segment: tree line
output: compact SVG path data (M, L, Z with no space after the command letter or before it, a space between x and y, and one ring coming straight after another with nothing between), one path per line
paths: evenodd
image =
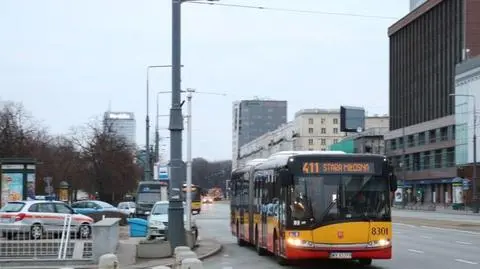
M211 162L203 158L194 158L192 161L192 183L200 186L205 189L209 189L215 187L220 187L225 192L225 186L226 180L230 178L231 172L232 164L231 160L217 161Z
M0 158L31 158L37 160L36 171L36 193L41 195L45 193L44 177L52 177L52 187L57 188L60 182L65 181L70 185L72 199L75 200L79 189L97 195L97 199L114 203L119 201L129 192L134 191L141 176L142 171L135 161L135 148L113 132L110 128L105 128L100 121L72 128L71 135L52 135L28 113L21 104L13 103L7 103L0 110Z

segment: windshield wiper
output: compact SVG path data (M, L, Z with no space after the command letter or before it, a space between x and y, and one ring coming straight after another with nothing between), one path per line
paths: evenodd
M337 199L339 198L337 198L331 202L327 207L325 211L320 218L319 222L320 220L320 222L324 220L323 219L327 216L331 209L337 202Z

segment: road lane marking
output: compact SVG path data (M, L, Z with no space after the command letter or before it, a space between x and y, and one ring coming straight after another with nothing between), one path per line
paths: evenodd
M472 245L472 243L463 241L455 241L456 243L464 245Z
M428 239L433 239L431 238L433 237L429 236L422 235L421 238Z
M475 265L479 263L471 261L460 259L455 259L455 261L468 264Z
M417 227L415 225L400 223L394 223L394 225L404 226L412 228Z
M424 253L424 251L412 249L408 249L409 253L410 252L422 254Z
M429 226L422 225L421 228L432 229L444 231L451 231L463 233L473 235L480 235L480 232L467 231L463 230L454 229L448 228L444 228Z

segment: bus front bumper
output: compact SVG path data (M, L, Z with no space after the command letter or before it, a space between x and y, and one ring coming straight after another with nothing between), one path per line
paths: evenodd
M333 248L321 247L323 248L314 248L298 247L286 245L285 248L285 258L293 260L308 259L329 259L346 260L369 259L392 259L392 247L391 245L383 247L369 248L363 247L359 248L345 247L340 247L336 246Z

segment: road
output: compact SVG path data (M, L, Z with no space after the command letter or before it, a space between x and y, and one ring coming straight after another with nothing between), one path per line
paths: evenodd
M417 226L406 224L394 223L393 260L376 260L370 268L385 269L416 269L421 268L430 269L472 269L480 267L480 233L439 228ZM235 238L231 235L229 225L229 205L216 203L211 205L204 205L201 214L197 216L197 223L200 228L200 237L214 238L224 245L223 252L204 261L204 269L229 269L252 268L273 269L284 268L288 269L299 268L361 268L355 264L335 263L307 264L281 267L270 257L259 257L252 248L237 246ZM439 216L433 212L429 217L442 218L448 218L449 215ZM405 216L411 213L415 216L418 212L401 212L401 216ZM475 219L479 217L469 216L464 216Z

